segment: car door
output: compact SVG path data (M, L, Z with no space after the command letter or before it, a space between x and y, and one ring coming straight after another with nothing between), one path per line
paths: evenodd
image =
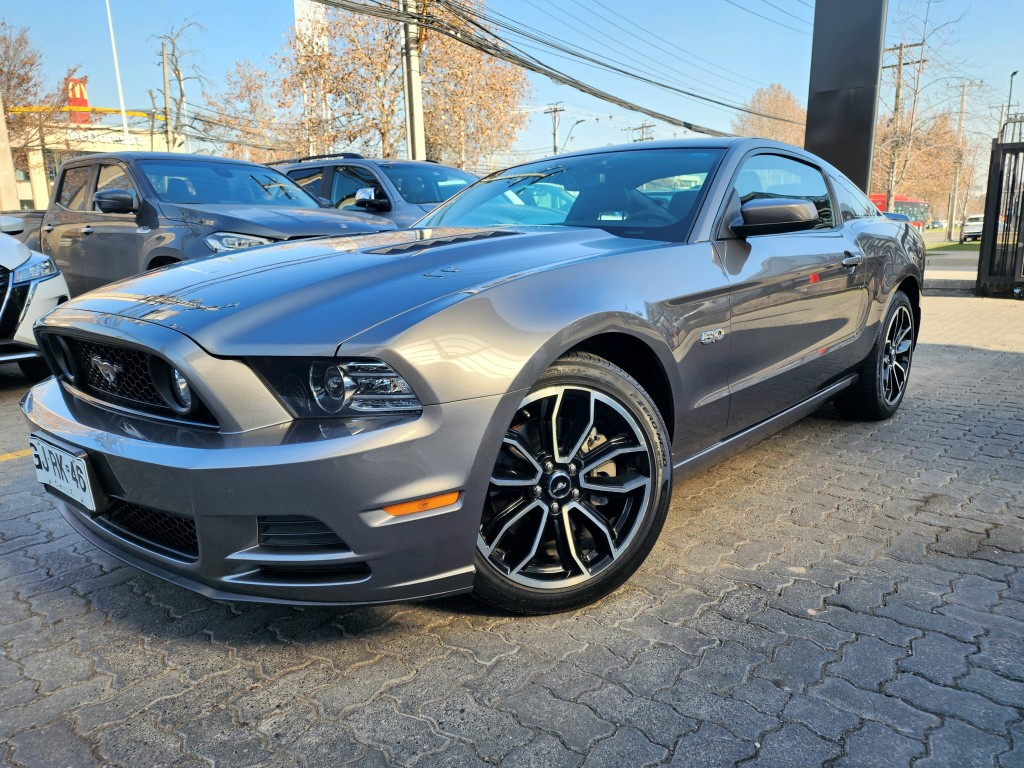
M82 240L78 270L82 290L90 290L137 273L145 268L140 263L141 236L136 213L103 213L90 198L91 220L90 227L93 231ZM106 161L98 164L95 191L112 190L123 190L132 193L137 203L141 200L141 195L132 179L126 166L116 161Z
M804 159L774 151L752 153L743 160L733 180L733 189L715 244L730 280L730 432L736 432L776 414L815 394L856 362L855 344L867 304L863 269L858 268L858 250L834 212L833 202L822 170ZM755 198L796 198L814 203L820 219L817 227L803 232L736 237L728 226L740 213L740 204Z
M84 254L85 240L93 234L91 204L94 185L95 164L85 163L63 167L54 200L45 213L41 229L41 247L44 253L54 259L65 278L72 296L85 292L89 277L82 271L85 267Z

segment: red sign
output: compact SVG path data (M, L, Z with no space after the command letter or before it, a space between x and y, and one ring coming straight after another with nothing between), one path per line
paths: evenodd
M67 78L68 107L86 108L89 106L87 92L87 78ZM91 116L89 112L72 109L70 112L70 122L74 124L91 124Z

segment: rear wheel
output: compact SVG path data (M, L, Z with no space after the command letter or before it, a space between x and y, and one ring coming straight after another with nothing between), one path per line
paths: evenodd
M881 331L871 352L861 366L859 381L836 397L834 401L839 410L851 417L870 420L880 420L889 418L897 411L905 395L909 377L915 340L914 315L912 306L907 296L901 291L897 291L883 322Z
M672 487L667 431L651 398L627 373L603 359L587 354L573 353L562 358L543 375L522 402L506 432L491 477L477 541L475 592L485 601L512 612L545 613L577 608L604 596L622 584L646 558L663 526Z

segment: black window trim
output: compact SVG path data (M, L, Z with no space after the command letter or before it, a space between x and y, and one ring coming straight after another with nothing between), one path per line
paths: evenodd
M736 166L728 181L727 192L715 220L712 239L716 240L721 239L720 235L732 198L732 192L739 175L747 161L754 157L765 155L784 157L812 168L822 175L833 213L833 225L828 228L815 228L803 231L781 235L758 235L758 237L770 237L802 235L807 236L827 232L835 232L842 229L843 223L837 221L835 196L832 187L830 175L821 166L810 159L800 154L788 151L783 148L769 147L759 147L746 152L737 162Z
M62 210L74 214L92 214L91 203L92 197L95 193L96 182L96 178L98 171L98 163L94 161L90 162L67 165L62 168L59 181L54 198L55 205ZM69 208L62 204L61 197L63 190L63 186L68 172L80 168L85 168L87 171L87 180L84 188L89 191L87 193L87 198L90 202L90 207L85 209L77 210Z
M127 164L116 158L111 158L106 160L99 160L94 163L95 167L95 171L92 177L92 189L89 201L90 205L86 212L104 216L125 217L135 217L137 214L133 212L129 213L106 213L96 208L93 198L98 190L99 177L102 167L108 165L119 166L122 170L130 182L138 203L141 204L142 194L135 179L133 177Z

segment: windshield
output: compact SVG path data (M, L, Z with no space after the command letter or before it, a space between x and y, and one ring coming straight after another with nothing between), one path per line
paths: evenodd
M380 167L407 202L415 204L435 204L445 201L475 181L477 177L458 169L427 163L403 163L401 164L385 164Z
M293 181L277 171L259 166L217 161L144 160L138 163L161 201L176 204L225 204L312 208L320 208L319 203Z
M535 225L553 225L600 228L619 236L677 240L685 237L696 213L696 204L705 181L722 155L721 149L674 149L621 151L544 160L490 175L416 224L420 228L448 226L463 227L489 227Z

